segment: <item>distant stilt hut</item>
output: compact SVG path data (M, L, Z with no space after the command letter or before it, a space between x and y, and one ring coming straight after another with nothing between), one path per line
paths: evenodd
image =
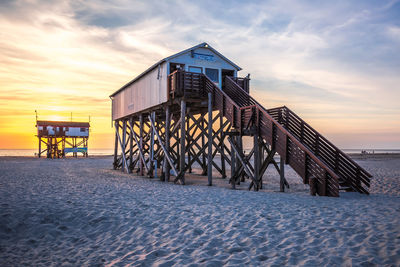
M89 130L90 124L87 122L51 121L36 121L37 135L39 143L38 152L39 159L45 152L48 159L49 158L58 158L65 157L67 153L72 153L73 157L77 157L78 153L82 153L84 157L88 157L88 146Z

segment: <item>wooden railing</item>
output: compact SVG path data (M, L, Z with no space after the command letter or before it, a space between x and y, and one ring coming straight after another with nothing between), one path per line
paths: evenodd
M282 156L286 164L289 164L303 179L303 183L308 183L309 178L313 177L317 179L319 187L319 195L339 196L339 176L331 168L315 155L309 148L304 145L281 124L267 112L267 110L259 104L256 100L239 88L239 87L231 78L227 77L225 83L225 93L232 98L241 109L241 111L256 108L256 124L262 137L276 152ZM247 125L247 121L242 121L240 126ZM240 116L243 118L249 117L247 116Z
M348 186L353 190L362 193L369 194L370 180L371 175L351 159L343 152L315 130L297 115L286 107L283 107L267 110L263 107L254 99L250 96L243 93L239 90L235 89L235 83L227 81L225 88L229 90L227 95L234 94L239 94L235 99L239 105L256 105L272 116L272 118L282 126L298 140L302 144L307 147L310 151L339 176L339 181L341 186Z
M355 191L367 194L369 193L368 189L370 186L370 179L372 176L355 162L347 155L314 129L286 106L267 110L270 115L282 125L302 143L308 147L316 156L320 158L339 175L340 179L339 181L341 185L350 187Z
M359 192L368 194L369 181L370 175L353 161L345 154L334 146L286 107L267 110L248 94L234 81L226 76L224 92L219 88L206 76L201 74L179 71L171 74L168 82L170 92L175 95L186 96L195 94L205 97L208 93L212 93L214 108L219 110L231 123L233 127L242 132L251 121L258 130L258 134L284 159L285 163L290 165L303 179L303 183L308 183L310 177L316 178L318 182L318 191L319 195L339 196L339 183L346 185Z
M179 96L197 97L204 96L203 74L188 72L177 70L169 75L168 82L168 90L170 95Z
M245 92L249 93L250 87L250 79L246 77L242 78L238 77L228 77L232 80L242 88Z

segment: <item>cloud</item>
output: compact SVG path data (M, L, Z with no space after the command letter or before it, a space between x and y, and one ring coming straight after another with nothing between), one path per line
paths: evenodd
M400 42L400 27L396 26L388 26L386 32L389 37L398 42Z
M164 2L119 0L113 1L5 1L0 8L0 103L10 110L31 110L48 106L106 117L110 109L108 98L110 94L160 59L199 43L205 41L252 74L252 91L266 104L289 105L314 121L335 117L337 123L352 115L354 121L361 120L360 129L383 127L400 114L400 76L400 32L398 22L399 1L372 2L356 1L317 2L313 1L205 1L189 3L181 0ZM382 121L377 118L370 126L365 118L376 117L378 113Z

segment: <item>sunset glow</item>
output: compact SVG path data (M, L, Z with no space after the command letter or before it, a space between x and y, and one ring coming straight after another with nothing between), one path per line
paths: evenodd
M36 148L35 109L40 120L70 120L79 121L88 121L91 115L90 148L112 148L114 135L111 126L111 105L109 95L160 59L202 42L206 42L243 68L240 77L251 73L251 94L267 108L286 105L341 148L400 148L400 1L352 2L342 1L320 4L309 1L302 4L262 1L205 2L189 4L183 1L153 4L149 1L51 1L4 1L0 6L0 148Z

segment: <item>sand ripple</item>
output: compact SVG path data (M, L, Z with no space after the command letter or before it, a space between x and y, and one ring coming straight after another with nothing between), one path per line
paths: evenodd
M302 190L289 193L236 191L218 187L180 186L136 177L110 170L111 158L50 160L2 158L0 164L0 266L182 266L280 266L284 265L301 266L400 266L400 203L398 182L387 178L398 174L398 169L390 173L377 163L368 164L369 171L381 174L387 179L372 182L376 193L366 197L355 193L342 194L341 198L312 197Z

